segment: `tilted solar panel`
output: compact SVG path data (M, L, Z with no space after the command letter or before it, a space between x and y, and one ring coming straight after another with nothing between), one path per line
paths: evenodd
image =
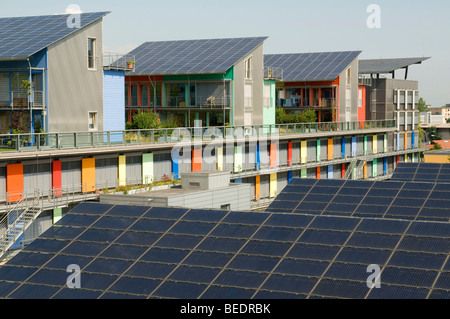
M72 16L67 14L10 18L0 18L0 60L15 59L23 59L28 57L86 26L100 19L110 12L95 12L93 13L82 13L76 18L80 23L80 28L72 26L68 21Z
M172 298L195 299L225 298L230 299L291 298L448 298L450 294L450 264L448 256L450 247L450 224L441 222L285 214L265 212L239 212L140 207L130 207L83 203L64 216L59 223L51 228L0 268L0 298L42 298L47 299L70 298ZM69 265L78 265L81 271L79 288L69 289L66 282L70 273L65 271ZM382 288L368 287L369 265L379 265ZM87 221L70 226L64 219L73 220L73 216ZM132 228L143 221L151 221L147 227ZM89 232L97 236L82 237ZM124 216L120 216L119 209L124 209ZM152 209L159 213L152 217ZM139 213L129 214L134 209Z

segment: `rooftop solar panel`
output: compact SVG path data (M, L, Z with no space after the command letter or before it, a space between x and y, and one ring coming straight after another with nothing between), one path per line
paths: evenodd
M437 221L450 222L450 184L441 183L386 181L371 181L349 180L345 182L340 186L336 186L335 180L318 180L297 178L287 185L280 194L268 207L267 211L274 212L339 216L372 217L396 219ZM293 196L295 189L309 195L298 197Z
M195 216L203 216L200 220L188 221L182 216L189 216L190 209L180 217L177 209L167 209L166 219L148 218L153 209L161 214L165 208L148 208L135 207L141 217L107 215L117 206L107 207L102 204L80 204L76 209L63 217L59 223L43 234L0 268L0 298L42 298L47 299L70 298L180 298L187 299L206 298L247 299L270 298L400 298L412 296L419 298L449 298L449 246L450 238L449 223L411 220L400 220L284 214L265 212L242 212L244 223L239 224L237 212L223 211L223 218L217 219L213 210L211 219L203 218L209 211L192 210ZM72 226L64 225L63 220L71 215L105 217L112 219L106 224L112 228L97 228L95 223ZM68 289L66 267L77 263L81 270L80 289ZM373 264L380 265L382 289L367 287L368 272L367 267ZM173 222L171 226L142 228L133 230L123 222L124 217L135 224L143 220ZM73 228L81 230L80 235L69 241L53 237L55 227L62 233ZM107 240L100 235L81 242L80 237L90 231L119 232ZM129 233L142 234L147 236L128 236L125 242L119 240ZM186 229L188 233L200 230L198 235L184 235ZM95 212L89 216L89 209ZM105 213L97 215L101 209ZM151 241L141 240L148 237Z
M277 67L283 69L283 81L334 81L359 55L362 51L346 51L344 52L332 52L310 53L288 54L268 54L264 55L264 63L265 67Z
M390 73L396 70L407 67L414 64L420 64L424 61L430 59L429 57L424 57L420 58L407 58L385 59L381 59L359 60L359 74L371 74L386 73Z
M79 30L80 28L70 28L67 22L71 15L63 14L61 15L33 16L27 17L22 17L0 18L0 60L25 59L31 56L41 50L51 45L73 33ZM79 18L81 29L93 23L109 13L110 12L95 12L93 13L81 13Z
M415 181L435 183L450 183L450 175L449 177L450 164L426 163L399 163L392 176L390 180L407 181Z
M265 41L268 37L249 37L245 38L212 39L196 40L165 41L155 42L146 42L128 54L134 55L136 59L136 69L134 74L158 75L179 74L224 73L234 65L252 52Z

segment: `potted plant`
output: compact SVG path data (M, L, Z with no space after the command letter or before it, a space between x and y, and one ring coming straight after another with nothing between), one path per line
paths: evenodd
M135 64L135 61L132 59L131 58L128 62L128 67L129 69L133 69L133 65Z

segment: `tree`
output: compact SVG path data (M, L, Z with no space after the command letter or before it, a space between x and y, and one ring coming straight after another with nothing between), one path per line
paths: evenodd
M425 100L421 97L419 100L418 104L418 108L419 112L427 112L428 110L426 106L426 104Z
M450 119L449 117L446 121L447 124L450 124Z
M301 112L300 116L299 117L299 122L302 123L315 123L317 120L317 116L316 111L315 111L311 109L307 109L307 110Z
M145 111L141 111L134 115L133 114L133 119L132 123L127 125L127 128L132 129L154 129L159 128L160 124L159 115L156 113L152 111L144 112Z
M437 140L442 140L442 139L439 134L437 129L436 126L432 126L429 130L428 135L430 141Z

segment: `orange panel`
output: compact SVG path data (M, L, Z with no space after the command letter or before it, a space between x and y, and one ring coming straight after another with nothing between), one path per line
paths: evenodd
M278 166L277 165L277 144L275 143L271 143L270 146L270 168Z
M256 200L260 200L261 196L260 189L260 176L256 176L255 179L255 196Z
M53 167L52 174L52 186L54 190L54 196L61 196L62 179L61 172L61 165L62 165L60 160L54 160L52 166Z
M328 155L327 153L328 160L333 160L333 139L331 138L329 139L328 140Z
M202 149L195 149L194 147L192 154L192 172L202 171Z
M346 173L346 165L344 162L342 165L341 174L341 178L345 178L344 177Z
M319 167L317 167L316 172L316 178L319 179L321 178L321 168Z
M86 159L82 159L82 192L85 193L90 192L94 192L96 188L95 181L95 158L88 158Z
M293 144L291 140L289 143L288 141L288 165L292 165L293 149Z
M23 168L23 164L13 164L7 165L7 199L8 203L16 202L20 200L23 196L24 187Z

